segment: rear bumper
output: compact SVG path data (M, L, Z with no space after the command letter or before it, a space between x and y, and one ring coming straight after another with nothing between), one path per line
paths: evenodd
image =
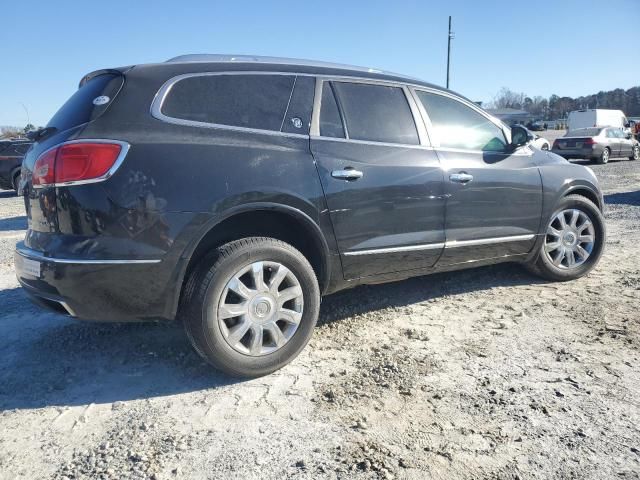
M166 318L165 308L167 291L173 286L166 283L166 267L161 260L100 260L52 258L18 243L14 256L15 269L18 280L32 300L42 306L81 319L101 321L135 321L161 319ZM25 260L37 262L39 273L35 272L33 262L27 266Z
M561 149L553 148L551 152L566 158L581 158L585 159L596 158L602 154L602 150L594 149L590 148L570 149Z

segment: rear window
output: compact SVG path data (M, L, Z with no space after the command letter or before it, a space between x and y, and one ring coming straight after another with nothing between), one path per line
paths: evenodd
M57 112L51 119L46 127L55 127L60 132L96 119L106 110L115 97L122 86L124 79L123 75L113 74L103 74L95 77L87 82L77 90ZM101 99L94 104L94 100L98 97L106 97Z
M572 137L585 136L589 137L598 136L602 130L601 128L584 128L580 129L569 131L564 135L567 137Z
M288 106L291 100L296 75L248 75L202 75L184 78L172 86L161 107L161 113L166 116L178 119L203 123L277 131L282 131Z

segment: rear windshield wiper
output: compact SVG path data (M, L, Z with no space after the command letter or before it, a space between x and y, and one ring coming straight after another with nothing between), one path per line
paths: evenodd
M28 132L26 135L29 139L35 142L40 140L52 134L57 131L57 127L45 127L37 130Z

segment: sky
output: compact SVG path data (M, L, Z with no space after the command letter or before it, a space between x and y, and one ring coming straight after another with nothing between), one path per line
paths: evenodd
M0 77L0 125L24 126L28 121L41 127L76 89L81 76L96 69L161 61L186 53L224 53L293 57L360 65L409 75L440 85L445 85L448 17L453 16L453 32L450 88L474 100L489 102L503 86L533 96L577 96L640 85L640 0L569 0L505 1L501 0L393 1L361 0L283 1L178 1L111 0L107 2L33 0L6 2L0 9L2 15Z

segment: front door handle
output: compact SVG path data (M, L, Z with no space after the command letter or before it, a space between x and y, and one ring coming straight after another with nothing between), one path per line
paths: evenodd
M331 177L338 179L342 179L350 181L357 180L363 176L363 172L348 167L341 170L335 170L331 172Z
M465 184L473 180L474 176L466 173L454 173L449 176L450 181L452 182Z

